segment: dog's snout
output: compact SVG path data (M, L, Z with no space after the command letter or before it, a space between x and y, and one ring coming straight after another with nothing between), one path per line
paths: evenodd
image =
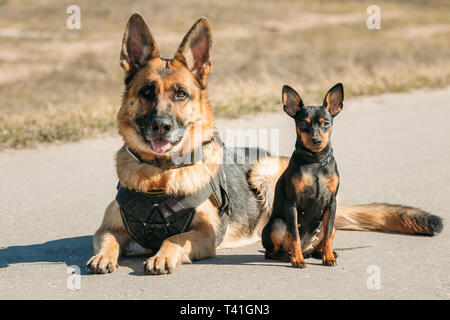
M172 117L168 116L155 116L151 124L152 131L155 133L164 134L166 134L172 130L173 126L173 121Z
M322 139L318 137L313 137L311 140L314 145L320 145L322 143Z

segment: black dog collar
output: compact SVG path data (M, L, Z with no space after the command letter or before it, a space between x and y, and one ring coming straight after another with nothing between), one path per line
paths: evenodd
M301 146L297 146L292 156L298 164L307 164L318 163L322 166L326 166L330 161L333 156L333 149L328 145L325 149L317 153L312 152L308 150Z

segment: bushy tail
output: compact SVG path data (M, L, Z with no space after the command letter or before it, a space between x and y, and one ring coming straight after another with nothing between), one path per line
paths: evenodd
M396 205L381 203L373 203L373 204L350 206L338 206L335 223L336 229L363 231L374 231L391 232L409 234L419 234L432 236L441 232L443 228L443 224L442 220L439 216L433 215L420 209L401 205Z
M258 161L253 167L249 174L249 184L256 191L261 202L261 205L263 209L263 214L270 215L272 208L274 197L276 183L289 164L289 158L285 157L265 157Z

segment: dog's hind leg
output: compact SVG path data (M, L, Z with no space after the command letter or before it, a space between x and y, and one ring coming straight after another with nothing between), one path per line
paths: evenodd
M289 257L288 252L284 245L286 240L287 232L287 228L286 224L281 218L275 218L270 220L268 224L264 228L262 232L262 244L266 250L265 254L265 258L268 259L284 261L289 261Z
M146 274L159 275L172 273L175 268L183 263L189 263L194 260L199 260L207 257L211 257L215 256L216 242L216 231L220 225L220 221L217 209L209 200L207 200L196 208L196 212L190 227L190 231L172 236L162 242L161 247L156 254L145 262L144 270Z
M118 259L121 249L132 240L125 228L121 219L119 206L115 200L107 207L101 226L94 235L94 256L90 258L86 265L88 271L92 273L97 273L101 274L113 272L118 266Z

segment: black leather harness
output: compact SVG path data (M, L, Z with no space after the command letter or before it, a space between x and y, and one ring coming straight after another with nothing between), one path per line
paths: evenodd
M208 199L218 208L221 224L217 231L216 235L218 244L221 242L225 233L231 209L223 165L221 165L216 176L202 189L192 195L186 196L179 196L169 195L160 190L154 190L146 192L127 189L119 183L117 189L116 200L120 207L120 212L126 229L136 242L146 249L158 250L164 240L174 235L182 233L190 230L190 226L195 214L195 208Z

